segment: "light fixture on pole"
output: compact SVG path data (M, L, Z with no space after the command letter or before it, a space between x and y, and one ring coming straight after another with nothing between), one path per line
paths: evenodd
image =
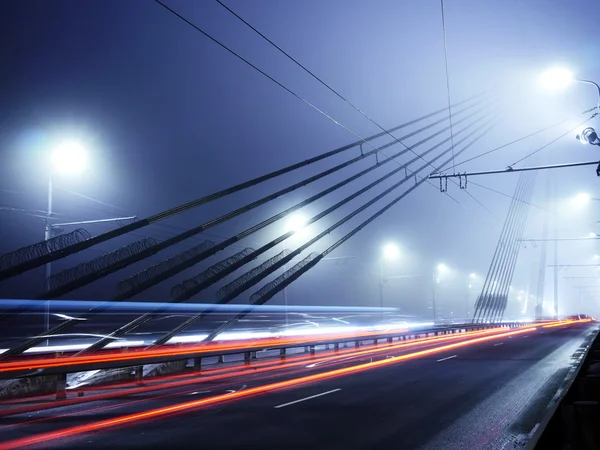
M136 216L121 217L93 220L77 221L65 223L53 223L53 180L56 175L76 175L84 172L88 164L87 152L85 147L82 143L75 141L67 141L55 147L49 155L48 177L47 210L45 216L45 227L44 240L48 241L54 237L63 227L72 226L129 220L135 220ZM50 262L45 265L45 287L47 291L51 290L50 284L52 273L52 267ZM46 331L50 329L50 300L46 300L44 322ZM48 340L45 345L49 345ZM48 247L49 252L52 250Z
M390 261L394 261L398 259L400 255L400 251L398 246L394 243L388 243L382 247L382 251L381 255L379 259L379 276L380 298L380 305L382 309L384 305L384 290L383 283L384 285L383 266L383 260Z
M440 280L438 276L445 273L450 269L444 264L440 262L432 272L432 304L433 320L434 324L437 319L436 306L435 289L435 285L439 283Z
M580 79L573 76L572 72L565 68L559 67L555 67L544 71L540 77L540 82L543 87L550 90L561 90L566 88L573 82L588 84L595 86L598 93L598 106L600 106L600 85L593 81Z
M547 89L552 90L562 90L569 86L572 82L576 82L593 85L596 89L598 94L597 106L597 110L596 114L600 113L600 86L595 82L589 80L585 80L574 77L572 73L566 68L555 67L543 72L540 78L541 85ZM594 128L590 127L586 127L581 132L577 134L576 138L583 144L600 145L600 140ZM600 165L597 171L600 177Z
M52 225L51 220L53 213L53 176L54 172L68 174L75 174L80 173L85 169L87 161L87 156L84 147L80 142L70 141L59 145L54 149L50 155L51 165L49 169L48 184L47 211L47 215L45 223L45 242L52 238ZM46 290L50 291L51 263L47 263L45 267L46 281Z
M294 231L295 233L292 238L300 239L304 239L306 236L307 217L302 214L298 213L294 213L289 217L285 223L285 232ZM284 310L286 328L289 324L288 309L288 298L287 285L283 288L284 306ZM284 274L287 270L287 266L285 263L282 268ZM284 251L286 250L285 241L281 243L284 247Z
M590 127L586 127L580 132L576 135L576 139L577 139L583 144L587 144L600 146L600 139L597 134L594 128Z
M465 306L466 318L468 322L469 316L469 315L470 292L477 277L478 276L474 273L470 273L468 276L467 282L467 286L465 298Z
M584 206L589 203L589 202L591 198L589 194L584 192L577 194L573 199L573 203L578 206Z

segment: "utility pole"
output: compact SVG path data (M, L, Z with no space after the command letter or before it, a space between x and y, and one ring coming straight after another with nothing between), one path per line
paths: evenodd
M48 214L45 225L45 242L61 233L63 227L68 226L74 226L81 225L130 220L135 220L137 216L120 217L105 219L78 221L73 222L52 224L50 214ZM46 333L50 328L51 300L46 300L44 319L44 329ZM47 263L45 266L45 287L47 292L51 290L50 279L52 274L51 269L51 264ZM49 201L48 206L50 212L52 205L51 196L49 196ZM49 341L46 341L46 345L48 345Z
M379 258L379 281L380 301L380 307L383 308L384 302L384 291L383 293L384 288L383 285L384 281L383 274L383 267L382 258ZM382 312L382 321L384 317L383 309Z
M538 274L538 282L537 287L535 309L534 316L536 320L542 319L544 297L545 277L546 268L547 246L547 242L543 241L540 247L540 258ZM548 229L548 221L547 216L544 218L543 229L543 235L546 236Z
M433 271L432 274L432 303L433 321L435 326L436 318L437 320L436 313L436 306L435 289L436 279L435 275L435 271Z
M284 311L285 319L286 331L288 328L289 323L288 314L288 300L287 289L287 285L285 285L283 290L284 304ZM283 273L284 275L287 271L287 264L284 263L283 268L282 266ZM286 247L284 247L284 252L286 249Z
M555 238L554 245L554 266L553 270L554 278L554 315L554 319L558 319L558 250L557 231L557 223L555 218L553 218L554 238ZM556 211L556 195L557 193L556 184L554 181L553 186L554 207Z

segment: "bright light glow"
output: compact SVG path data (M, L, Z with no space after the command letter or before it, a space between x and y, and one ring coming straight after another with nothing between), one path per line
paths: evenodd
M290 216L286 224L286 227L288 231L295 231L297 232L303 229L306 225L307 221L306 217L300 214L292 214L294 215Z
M590 232L588 235L588 237L592 238L597 236L597 234L593 232Z
M437 265L437 270L442 273L446 272L448 271L448 267L445 264L441 263Z
M566 88L573 80L573 76L571 72L565 68L561 68L557 67L548 70L541 75L540 80L541 85L546 89L551 90L560 90Z
M470 273L469 277L472 279L476 278L478 276L474 273Z
M600 255L596 254L593 256L593 259L597 260L600 259Z
M393 243L389 243L384 246L382 250L383 256L386 260L397 260L400 255L400 251L397 245Z
M586 193L578 193L573 199L573 203L578 206L585 206L590 200L590 195Z
M587 140L583 138L582 139L583 132L585 129L585 127L583 127L577 131L576 137L579 142L583 145L584 145L588 144Z
M310 238L310 233L309 226L307 226L308 218L302 214L298 213L290 216L285 224L285 232L293 231L294 233L290 238L290 245L295 245L306 242Z
M77 142L66 142L55 148L51 155L51 160L55 169L61 172L69 174L75 174L80 173L85 169L87 162L86 151L82 144Z

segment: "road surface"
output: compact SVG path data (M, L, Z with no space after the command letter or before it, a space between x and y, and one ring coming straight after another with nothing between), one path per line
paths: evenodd
M476 337L449 337L441 341L427 341L404 348L400 345L343 349L337 357L331 352L313 357L305 355L303 360L291 358L285 364L261 362L246 370L238 366L220 369L222 373L209 371L194 379L184 378L185 384L174 386L165 384L163 389L124 394L125 390L113 391L110 399L94 401L86 392L85 403L0 417L0 448L110 448L161 448L244 449L248 448L407 449L459 449L518 448L541 419L570 367L578 361L574 357L598 325L587 323ZM312 375L323 378L288 387L275 384ZM44 402L39 401L28 406L34 409ZM275 368L260 365L277 364ZM32 447L23 446L35 442Z

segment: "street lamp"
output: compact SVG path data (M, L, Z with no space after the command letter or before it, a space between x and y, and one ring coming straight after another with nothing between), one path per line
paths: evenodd
M307 236L307 224L308 220L305 215L298 213L293 213L287 220L285 224L285 231L286 233L291 231L295 232L292 238L303 239ZM284 307L285 321L287 327L289 325L288 304L288 298L287 285L283 288L284 303ZM287 266L285 263L282 268L284 275L287 270ZM281 243L284 247L284 251L286 250L285 241Z
M78 142L72 141L61 144L55 148L51 155L51 159L54 169L60 172L70 174L77 174L82 172L85 168L87 164L87 156L84 146Z
M540 79L541 85L548 89L557 90L563 89L570 85L573 81L592 85L596 87L598 94L597 108L600 113L600 85L592 81L575 78L571 72L568 69L555 67L548 70L541 75ZM576 138L583 144L590 144L600 146L600 140L595 130L591 127L587 127L577 134ZM597 170L597 173L600 177L600 165Z
M73 175L80 174L85 171L87 164L87 151L82 143L75 141L66 141L56 146L49 154L48 181L47 208L45 220L45 230L44 239L46 242L53 238L56 230L60 229L64 226L73 226L85 224L93 224L127 220L134 220L136 216L119 217L104 219L79 221L66 223L53 223L53 178L57 175ZM47 292L51 290L50 280L52 273L51 263L45 264L45 287ZM46 309L44 321L46 330L50 330L50 300L46 301ZM52 250L48 248L49 253Z
M470 292L477 277L478 276L474 273L470 273L468 277L467 283L466 300L465 307L467 321L469 318L469 308Z
M573 203L574 203L578 206L583 206L587 204L590 200L591 198L589 194L584 192L577 194L573 199Z
M52 216L53 198L53 176L54 172L58 172L66 174L73 174L80 173L84 170L86 163L86 155L85 150L82 144L74 141L59 144L50 154L51 166L49 169L48 184L47 206L44 239L47 243L53 236L53 225L51 221ZM46 291L50 291L51 264L49 261L45 266L45 285ZM50 301L46 301L45 327L46 331L50 329ZM51 252L49 245L48 252Z
M388 243L382 247L382 253L379 259L379 276L380 298L380 305L383 309L384 300L383 285L384 281L383 272L383 261L394 261L398 259L400 255L400 251L398 246L394 243Z
M434 325L437 318L436 309L435 286L439 281L438 275L446 273L449 269L445 264L441 263L437 265L432 274L432 305L433 319Z
M306 226L307 220L305 216L301 214L293 214L287 219L286 227L288 231L293 231L298 232L302 230Z
M52 238L52 223L51 223L53 200L53 176L54 172L58 172L66 174L75 174L80 173L84 170L87 161L85 149L81 143L73 141L60 144L54 149L50 155L52 165L49 169L48 184L48 193L47 214L45 224L45 242ZM46 290L50 291L51 263L47 263L45 267L46 281Z
M596 83L592 81L580 79L573 76L573 75L567 68L554 67L541 74L540 81L542 86L548 89L557 90L563 89L569 86L573 81L586 84L590 84L596 87L598 94L598 104L600 107L600 86Z
M400 253L399 249L397 245L393 243L388 243L383 247L382 251L383 257L387 260L395 260L399 258Z

